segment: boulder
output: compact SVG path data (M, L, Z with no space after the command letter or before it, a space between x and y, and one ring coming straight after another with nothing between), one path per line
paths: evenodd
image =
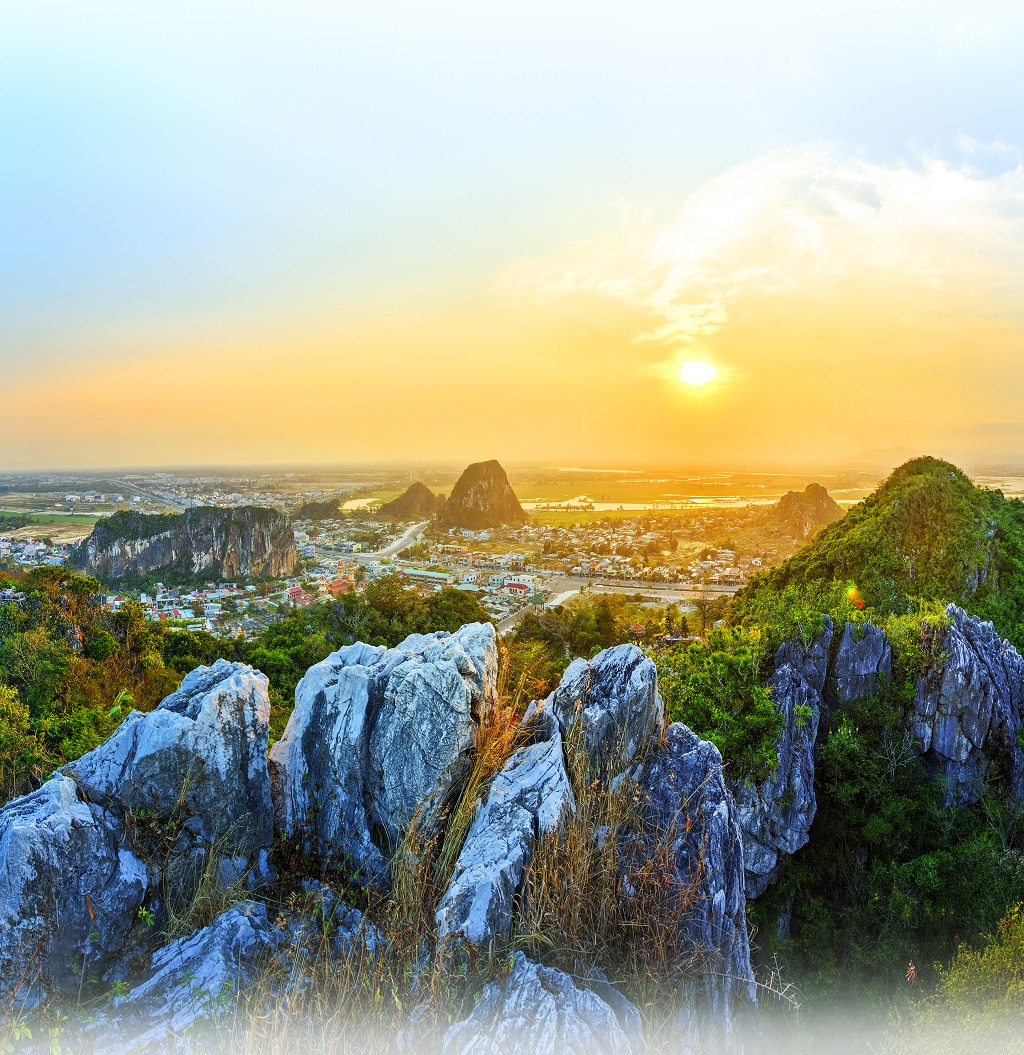
M217 1047L213 1033L222 1023L230 1026L237 1012L237 1003L262 966L271 962L285 942L285 935L270 923L265 904L249 900L224 912L208 926L172 942L155 953L141 981L131 987L126 995L114 998L111 1008L88 1032L97 1039L95 1050L110 1055L162 1055L170 1051L201 1053Z
M19 991L19 1004L30 1005L46 994L77 993L85 982L117 966L130 944L129 935L145 896L148 884L147 866L123 845L124 833L116 816L98 805L85 801L73 778L58 774L33 792L7 804L0 812L0 992L8 996Z
M344 647L310 669L296 688L296 704L284 733L270 754L277 824L289 837L300 839L305 850L317 853L324 864L341 869L362 885L387 886L388 861L414 820L428 832L445 797L466 771L476 739L477 725L496 698L497 648L494 627L489 624L469 624L453 634L413 635L389 651L361 644Z
M558 970L538 965L517 952L510 972L506 978L486 985L471 1016L451 1026L444 1035L443 1055L626 1055L635 1055L643 1049L639 1014L633 1006L599 978L592 989Z
M834 708L841 708L844 704L876 695L883 680L892 679L892 657L891 648L884 632L869 622L858 626L848 622L844 627L828 676L826 692L829 705Z
M364 775L368 771L369 735L372 719L381 704L370 696L380 691L373 669L386 650L358 643L341 649L308 670L296 687L296 703L284 733L269 753L277 824L289 837L302 836L304 851L318 853L323 864L341 866L365 881L384 875L388 862L371 837Z
M516 750L493 780L485 801L479 804L446 892L436 911L436 930L439 946L449 946L457 939L481 950L488 948L496 938L507 937L512 921L515 899L540 835L557 830L576 806L564 759L561 736L556 722L544 723L540 718L530 723L543 730L535 742Z
M380 953L386 948L386 940L382 932L367 920L361 911L344 903L330 888L318 880L304 879L299 883L306 900L295 907L289 906L281 911L278 921L287 938L295 960L300 961L303 953L315 956L323 952L325 945L335 955L340 957L359 952Z
M154 817L162 827L173 820L180 831L171 853L170 869L188 869L213 846L222 856L246 858L251 879L269 879L268 853L273 836L273 812L267 764L269 702L267 677L248 666L220 659L210 667L199 667L184 678L179 689L147 714L132 711L106 742L64 768L93 802L137 816Z
M1024 660L1010 644L998 636L992 624L970 616L953 604L948 607L949 627L934 644L938 661L921 674L915 695L912 734L928 768L945 781L946 803L973 804L981 797L990 767L994 762L1007 790L1016 797L1024 797L1024 755L1018 737L1022 726L1021 711L1024 700Z
M664 707L658 688L656 666L636 645L626 644L604 650L590 660L576 659L567 667L560 684L550 698L551 711L558 720L564 740L571 744L576 738L604 775L612 776L623 771L637 755L643 745L659 736L664 718Z
M722 1032L728 1032L743 1008L757 1004L747 929L743 847L736 809L722 773L722 758L714 744L702 740L682 723L671 724L662 741L649 755L638 777L646 837L645 853L667 857L676 887L689 904L681 918L679 940L707 959L702 981L701 1011L707 1022Z
M779 764L768 778L760 782L745 780L730 781L743 841L746 898L754 899L777 879L783 861L807 843L817 804L814 785L814 751L821 713L821 693L825 683L827 663L833 630L831 621L826 617L822 631L807 645L799 634L778 649L775 660L775 670L769 683L772 700L783 718L783 727L775 745Z

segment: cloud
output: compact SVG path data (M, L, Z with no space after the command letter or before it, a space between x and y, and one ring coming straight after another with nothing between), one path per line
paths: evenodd
M689 194L671 220L653 223L648 211L618 207L618 225L605 237L572 245L546 259L519 260L502 275L498 287L506 293L549 301L570 295L589 294L619 300L650 315L650 324L637 332L634 339L683 348L712 338L726 327L745 297L805 300L840 296L854 287L884 298L904 298L920 307L991 315L1020 314L1024 284L1024 166L992 176L933 157L894 165L869 161L838 145L815 143L770 153L730 169Z

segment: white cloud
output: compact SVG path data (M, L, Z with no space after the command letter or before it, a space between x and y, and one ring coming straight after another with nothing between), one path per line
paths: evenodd
M689 195L671 220L658 224L645 211L618 209L618 228L601 239L573 245L545 260L521 260L508 269L498 284L504 291L546 299L581 293L604 295L650 312L654 322L636 338L683 346L709 337L727 325L734 305L747 293L781 297L829 294L846 282L872 283L897 294L925 291L948 308L1002 312L1021 310L1024 285L1024 166L992 177L934 158L899 164L872 163L832 144L812 144L771 153L732 168Z

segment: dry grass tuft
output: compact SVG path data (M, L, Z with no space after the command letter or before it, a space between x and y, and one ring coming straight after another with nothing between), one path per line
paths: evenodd
M596 775L580 746L577 723L570 731L566 747L577 810L561 832L542 837L526 874L514 941L527 955L582 977L596 965L627 990L633 1000L650 1005L655 999L674 996L686 979L702 969L705 953L681 938L700 885L700 869L683 885L674 878L672 845L678 832L667 832L653 846L643 831L643 804L638 786L624 776L610 783Z

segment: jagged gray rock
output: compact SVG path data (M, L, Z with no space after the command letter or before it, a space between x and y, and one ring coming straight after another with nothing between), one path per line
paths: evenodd
M97 805L84 801L73 778L57 775L34 792L8 803L0 813L0 994L19 993L19 1004L30 1006L48 993L74 992L80 987L82 976L101 975L116 964L129 945L129 934L148 887L147 866L123 845L123 830L117 818Z
M577 986L568 974L532 962L521 953L516 953L512 970L504 980L491 983L484 988L479 1002L470 1017L451 1026L444 1035L443 1055L625 1055L637 1055L643 1049L638 1027L639 1013L621 995L610 1003L592 989ZM594 988L602 989L608 983L597 980Z
M702 1013L709 1024L727 1034L744 1008L756 1005L756 993L751 965L746 913L743 849L736 811L722 772L722 758L717 748L680 723L673 723L645 762L638 779L647 835L646 853L666 851L679 892L691 903L681 918L680 939L710 960L703 975Z
M769 682L772 700L783 718L783 727L775 746L779 765L764 781L730 780L743 841L746 898L754 899L777 879L784 858L793 854L807 843L816 811L814 779L814 751L820 719L821 701L833 631L831 620L825 617L822 630L806 646L800 633L778 648L775 659L775 670Z
M576 805L565 764L561 736L556 721L545 722L541 716L532 712L525 721L540 731L534 742L515 751L493 781L485 801L479 804L446 892L438 906L435 920L438 942L443 948L458 940L484 950L498 937L506 937L513 919L514 900L540 835L558 830Z
M265 904L249 900L224 912L208 926L172 942L155 953L143 978L126 995L114 998L111 1009L88 1032L97 1039L95 1048L109 1055L163 1055L167 1051L200 1052L211 1050L208 1032L222 1022L231 1022L239 998L251 983L261 965L270 961L287 939L269 920Z
M835 655L829 670L826 689L827 701L831 707L840 707L844 704L876 695L883 680L892 679L892 657L891 648L884 632L869 622L858 626L848 622L844 627Z
M571 742L575 722L582 723L579 733L581 745L606 775L614 775L624 770L635 757L642 745L659 736L664 718L664 706L659 692L655 665L636 645L626 644L604 650L590 660L576 659L567 667L560 684L550 698L551 709L558 721L564 738Z
M946 803L971 804L981 798L985 774L992 762L997 762L1011 794L1024 798L1024 756L1019 739L1024 691L1024 660L1010 644L999 637L992 624L970 616L953 604L946 609L951 625L935 644L938 661L920 676L915 699L912 733L927 766L946 781Z
M268 851L273 837L271 796L267 764L269 702L267 677L249 666L220 659L210 667L199 667L184 678L179 689L147 714L132 711L107 741L62 770L74 778L93 802L130 812L149 811L163 824L174 818L182 827L168 867L181 869L215 843L218 852L231 857L246 857L252 878L269 879Z
M362 884L384 886L387 882L387 860L414 818L427 831L446 794L464 773L476 738L477 727L496 697L497 649L494 628L489 624L469 624L453 634L412 635L392 650L358 644L343 648L309 670L296 688L296 705L285 731L270 753L278 825L291 837L301 837L307 850L315 850L323 862L343 869Z
M335 955L342 956L362 950L372 953L382 952L386 946L386 940L382 932L367 920L361 911L343 902L334 891L318 880L305 879L300 882L300 888L305 897L305 903L283 909L277 923L283 929L292 948L297 953L303 952L317 955L326 943Z

